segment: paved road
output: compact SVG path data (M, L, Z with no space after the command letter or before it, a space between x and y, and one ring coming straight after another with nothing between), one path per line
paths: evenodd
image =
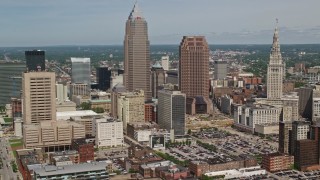
M14 160L14 158L10 148L8 139L6 138L1 138L0 141L0 147L1 159L3 163L3 169L0 170L0 174L1 174L3 179L6 180L17 180L17 173L14 173L11 166L10 162Z

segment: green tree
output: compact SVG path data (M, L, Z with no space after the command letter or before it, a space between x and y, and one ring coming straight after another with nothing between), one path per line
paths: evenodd
M91 108L90 109L90 104L87 102L83 102L82 104L81 102L80 108L81 106L82 110L90 110Z
M192 132L191 129L188 129L188 130L187 134L191 135Z

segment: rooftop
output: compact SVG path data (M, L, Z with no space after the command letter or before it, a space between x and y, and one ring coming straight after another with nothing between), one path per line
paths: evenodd
M88 172L97 171L101 171L106 170L107 163L105 162L94 162L90 163L86 163L70 165L59 166L59 167L51 165L46 165L42 166L37 169L34 169L35 174L39 175L40 176L49 176L66 174L75 173Z

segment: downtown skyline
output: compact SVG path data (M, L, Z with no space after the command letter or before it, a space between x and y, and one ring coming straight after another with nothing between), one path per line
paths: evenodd
M315 17L320 16L316 8L320 6L320 1L312 0L308 1L286 0L280 2L273 0L267 2L247 0L240 1L202 0L197 1L191 0L164 0L160 2L153 0L139 0L138 4L149 25L150 44L178 44L183 35L205 35L209 44L271 44L269 36L272 36L276 18L279 18L279 28L282 44L311 44L320 42L320 24ZM124 24L134 3L132 0L118 1L114 0L102 1L98 0L92 1L58 0L54 2L34 0L26 2L20 0L13 2L5 0L1 3L0 9L2 29L0 46L33 46L68 45L123 45L124 29Z

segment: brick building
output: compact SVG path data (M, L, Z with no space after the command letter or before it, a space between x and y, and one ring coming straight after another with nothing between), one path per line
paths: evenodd
M263 168L270 172L281 171L291 169L291 168L294 163L294 156L292 156L284 154L276 153L272 153L274 154L267 154L262 157L262 168Z
M89 161L93 161L94 159L94 144L91 142L90 142L83 138L84 139L76 139L72 141L72 149L78 151L80 156L80 163Z

